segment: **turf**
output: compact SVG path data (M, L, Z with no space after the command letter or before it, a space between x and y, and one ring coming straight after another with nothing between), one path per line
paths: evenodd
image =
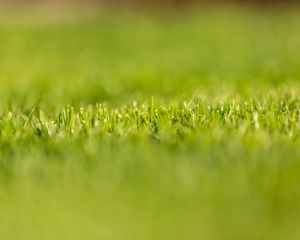
M52 21L47 18L27 18L3 17L0 27L0 205L0 239L8 239L209 239L299 239L300 203L299 176L300 166L300 84L300 18L297 10L262 11L241 9L218 10L186 11L170 13L142 14L122 12L101 13L88 17L77 17L75 21L60 20Z

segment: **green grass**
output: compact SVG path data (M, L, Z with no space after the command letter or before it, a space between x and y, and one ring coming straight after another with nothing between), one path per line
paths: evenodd
M160 14L104 13L88 18L79 17L74 21L41 18L3 17L0 26L0 239L163 239L177 240L208 239L299 239L300 203L300 97L300 18L297 10L258 11L242 9L199 11Z

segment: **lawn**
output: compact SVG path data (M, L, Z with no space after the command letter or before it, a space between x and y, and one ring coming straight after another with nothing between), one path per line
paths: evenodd
M263 10L232 8L233 9L188 10L162 13L115 11L102 11L87 16L57 17L42 14L29 17L23 14L2 16L0 25L0 239L10 240L57 239L123 239L196 240L200 239L229 240L252 239L291 240L300 238L300 111L300 10Z

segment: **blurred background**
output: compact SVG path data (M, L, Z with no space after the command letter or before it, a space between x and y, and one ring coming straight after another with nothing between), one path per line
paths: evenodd
M298 2L290 0L86 0L0 0L0 66L1 70L0 109L8 102L29 110L35 104L62 106L69 104L91 104L102 102L119 105L130 103L136 100L143 101L152 96L165 99L189 98L193 96L250 94L260 89L263 95L266 89L290 86L295 90L300 78L300 66L298 57L300 52L300 22Z
M263 5L267 4L270 5L279 4L281 5L286 4L297 3L297 0L1 0L0 2L1 6L12 6L45 5L92 5L113 5L141 6L164 7L179 7L193 5L200 5L229 4L248 4Z

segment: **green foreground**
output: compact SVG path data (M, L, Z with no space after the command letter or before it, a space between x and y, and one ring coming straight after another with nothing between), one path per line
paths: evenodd
M260 13L238 9L221 11L186 12L139 16L134 14L110 15L101 14L73 21L23 20L7 17L0 24L0 239L163 239L265 239L299 239L300 207L300 84L300 18L297 11L285 11Z

